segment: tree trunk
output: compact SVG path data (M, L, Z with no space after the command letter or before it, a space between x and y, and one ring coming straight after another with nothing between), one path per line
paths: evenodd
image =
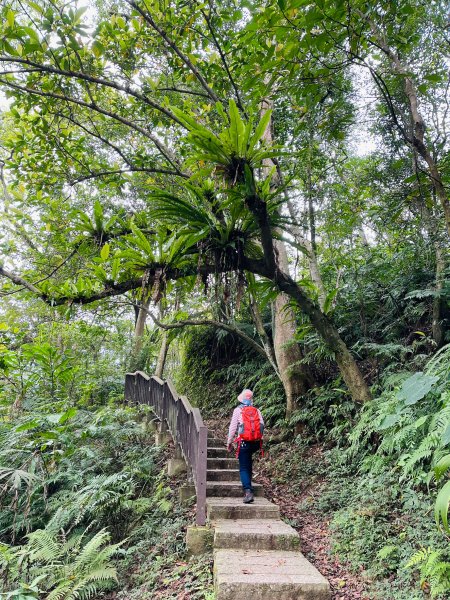
M286 396L286 418L290 418L298 406L298 399L311 388L312 377L307 366L302 362L304 357L302 350L295 337L297 327L295 311L291 305L290 298L283 293L277 296L274 305L274 317L275 324L274 335L274 350L277 363ZM288 258L285 246L282 242L276 242L276 248L278 255L278 265L283 272L289 272Z
M284 294L280 294L276 299L274 305L274 328L273 335L275 356L280 376L286 395L286 418L289 419L298 406L298 399L307 392L310 387L312 378L308 368L302 361L304 357L299 344L295 339L296 327L296 315L289 303L289 298ZM285 273L289 273L289 262L285 244L280 241L275 241L276 259L279 268ZM270 146L273 140L272 133L272 120L266 129L263 138ZM266 159L263 170L268 177L269 171L273 166L272 159ZM271 108L271 102L265 99L262 104L261 115Z
M444 252L438 239L434 242L435 250L436 263L435 284L435 291L437 295L433 298L432 321L432 331L433 339L438 348L442 346L444 341L444 329L442 315L442 301L441 294L443 287L445 268L446 264Z
M429 208L423 200L418 206L419 211L421 214L425 229L434 246L436 263L435 276L435 283L434 290L437 294L433 297L432 308L432 336L437 348L441 347L444 341L445 329L443 319L444 306L442 300L441 294L444 282L446 266L446 256L438 219L433 213L433 209ZM412 165L414 173L418 175L417 151L413 149L413 158ZM420 194L420 189L417 183L416 188ZM435 188L432 192L436 193Z
M148 313L148 309L150 302L150 296L144 300L141 300L137 315L135 326L134 335L134 343L133 354L136 358L138 356L142 349L145 330L145 326Z
M170 344L167 331L162 331L162 340L161 345L158 356L157 363L155 371L155 375L161 379L163 379L163 375L167 356Z
M300 287L289 275L282 271L282 264L277 260L269 215L265 201L256 195L246 196L246 204L254 216L260 230L262 247L264 259L260 261L245 260L246 264L245 268L254 273L271 280L281 292L285 293L296 301L299 306L308 317L327 345L334 353L337 364L355 402L364 402L370 399L370 393L361 372L334 324L306 294ZM299 365L299 360L294 363Z

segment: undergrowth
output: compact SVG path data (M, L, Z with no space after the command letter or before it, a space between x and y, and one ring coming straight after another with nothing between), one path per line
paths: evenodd
M423 371L411 373L404 370L389 374L379 385L380 393L358 410L337 381L310 392L291 421L301 426L301 434L287 442L271 446L262 470L275 489L276 497L291 499L287 505L289 522L295 526L302 522L302 516L312 512L329 523L330 550L352 572L363 580L371 600L423 600L428 597L444 600L450 592L450 556L446 526L448 501L445 497L438 510L433 506L449 466L450 424L450 347L445 347L427 362ZM296 498L301 498L296 516L290 507Z
M153 444L153 435L147 428L146 406L140 411L131 408L109 406L92 411L70 408L61 413L30 411L12 421L5 416L0 423L0 479L2 487L0 506L0 567L2 599L28 600L35 598L53 600L70 600L99 597L108 591L119 598L171 598L182 589L188 599L206 600L211 589L211 566L208 556L189 561L186 554L185 539L186 526L193 521L192 509L178 504L177 495L178 479L169 480L164 469L169 451Z

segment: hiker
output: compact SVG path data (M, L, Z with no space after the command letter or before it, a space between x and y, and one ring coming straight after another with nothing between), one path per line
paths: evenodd
M264 422L260 410L253 406L253 392L248 389L244 389L238 397L239 404L234 410L230 424L227 442L227 449L230 453L233 443L237 441L237 450L236 455L239 460L241 482L243 487L244 493L243 502L246 504L254 501L254 497L252 485L252 459L255 452L262 448L262 436L264 428Z

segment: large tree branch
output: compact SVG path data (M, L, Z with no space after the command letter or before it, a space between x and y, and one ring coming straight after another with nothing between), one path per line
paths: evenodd
M161 169L153 168L155 169L140 167L142 168L135 167L131 167L127 169L111 170L112 171L93 172L88 175L77 177L71 184L75 184L79 183L96 178L104 177L112 175L116 175L128 173L138 173L163 174L167 175L180 176L178 172ZM188 178L189 176L184 174L183 177Z
M236 326L211 319L187 319L171 323L164 323L158 320L149 309L142 306L131 303L133 306L137 306L148 314L157 327L166 330L180 329L189 326L211 326L225 330L236 335L242 339L258 353L267 359L266 353L263 347L259 345L256 341Z
M0 293L0 297L7 296L22 290L27 289L35 294L37 289L41 298L46 300L47 296L42 294L42 292L37 286L44 281L48 280L70 260L78 251L84 240L81 240L75 244L75 246L68 256L64 259L45 276L33 283L29 283L21 277L3 269L0 270L0 274L8 278L18 285L23 285L20 289L13 292L4 293ZM34 249L38 251L37 247L32 249Z
M0 275L9 279L14 283L30 291L50 305L63 305L67 303L85 305L107 298L117 296L129 291L142 288L143 276L130 279L119 283L107 282L103 290L92 294L79 294L75 296L51 296L40 289L34 284L27 281L22 277L2 268L0 271ZM248 259L236 256L235 262L220 266L213 264L204 264L199 266L194 264L181 268L169 267L163 263L152 263L146 266L147 278L151 279L163 275L165 279L176 280L193 276L205 277L222 272L230 272L239 268L251 270L267 277L268 273L263 261L256 259Z
M9 279L15 284L22 287L22 289L26 289L42 299L47 302L48 296L41 290L31 283L25 280L24 278L9 271L0 266L0 275Z

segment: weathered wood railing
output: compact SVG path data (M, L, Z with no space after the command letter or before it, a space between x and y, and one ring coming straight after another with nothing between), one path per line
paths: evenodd
M192 474L197 495L196 521L197 525L204 525L206 521L206 480L207 458L207 428L203 423L199 409L192 407L187 398L178 394L170 381L164 381L154 376L150 377L142 372L126 374L125 383L125 400L135 404L146 404L152 407L155 414L162 424L163 430L167 427L170 432L175 443L179 448L185 461Z

